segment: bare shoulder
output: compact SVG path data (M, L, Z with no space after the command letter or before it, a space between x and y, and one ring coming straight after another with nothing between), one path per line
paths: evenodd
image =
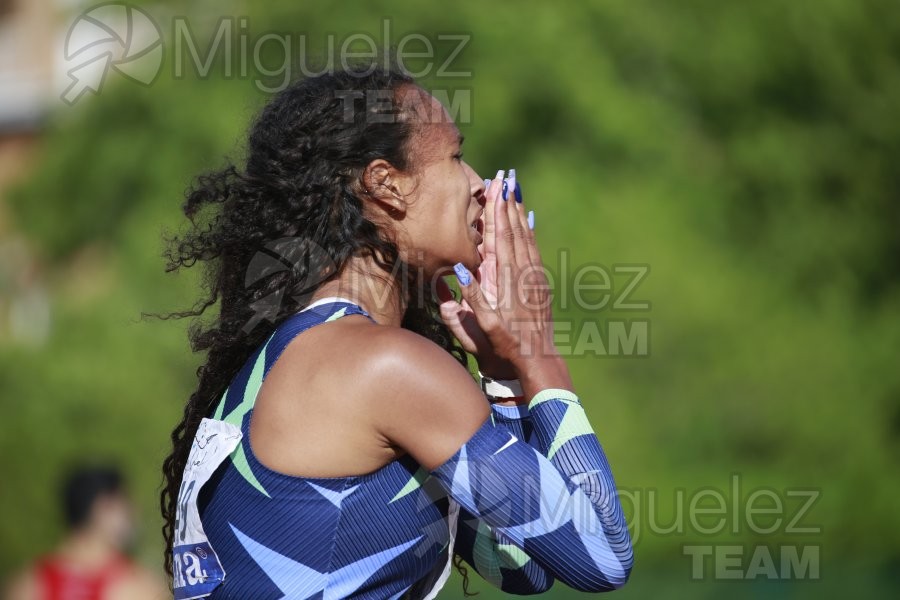
M318 344L311 338L308 344L320 350L320 355L333 367L343 372L351 370L354 375L347 385L377 392L388 390L387 398L402 399L406 396L397 396L398 387L408 389L412 384L418 389L434 388L441 389L467 387L478 389L468 371L450 354L434 342L416 333L402 328L377 325L361 319L356 320L351 316L330 324L333 329L327 334L323 328L318 332L323 338L327 337L327 344Z
M413 332L398 328L380 327L371 333L364 371L366 382L372 389L372 398L378 409L373 413L376 429L389 440L407 451L421 464L430 470L445 462L478 428L489 416L489 406L480 389L469 372L452 355L432 341Z
M378 327L370 333L372 343L369 347L368 358L378 370L380 376L390 376L402 373L405 379L413 378L423 385L430 384L437 385L458 383L473 381L469 373L456 358L430 339L409 330L396 327Z
M455 453L487 419L490 413L489 406L473 377L452 355L431 340L409 330L375 324L362 316L350 315L311 329L294 349L287 348L281 372L301 383L304 390L316 389L318 398L326 397L330 401L305 407L303 414L306 421L321 413L326 421L351 410L355 417L354 422L363 424L361 436L377 436L379 448L401 449L429 470L443 463ZM261 445L256 447L257 454L264 450Z

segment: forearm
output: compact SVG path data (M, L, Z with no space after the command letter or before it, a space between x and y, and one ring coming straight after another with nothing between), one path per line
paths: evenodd
M627 580L632 560L630 540L607 460L574 394L566 390L550 389L535 395L528 408L534 427L536 448L519 439L494 418L488 420L456 454L433 472L461 506L536 561L551 574L574 588L585 591L603 591L618 588Z
M554 577L540 563L486 522L461 507L457 529L457 536L454 551L476 570L483 579L504 592L519 595L539 594L553 587Z
M555 578L527 553L497 531L484 520L477 517L465 509L461 509L457 529L457 540L455 551L488 582L505 592L518 595L541 594L551 588ZM491 403L492 417L496 427L502 427L518 438L534 446L538 443L534 433L527 405L507 406Z
M606 549L598 553L597 548L586 544L592 557L599 561L607 561L612 566L617 561L627 575L633 558L630 538L610 466L603 449L589 421L578 397L571 390L557 389L545 389L536 394L529 402L528 412L534 431L534 445L570 483L569 487L577 486L589 500L598 521L589 520L593 526L599 525L606 543ZM597 528L588 525L587 531L597 534Z

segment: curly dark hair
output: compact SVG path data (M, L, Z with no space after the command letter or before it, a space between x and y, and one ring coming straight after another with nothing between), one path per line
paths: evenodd
M297 80L271 98L251 125L243 170L230 162L223 169L200 175L186 193L183 210L191 225L179 236L166 236L167 273L202 261L204 297L190 310L171 313L160 318L198 317L218 301L220 310L210 324L193 321L187 332L194 352L207 351L207 361L197 369L198 386L185 406L182 420L171 433L172 451L163 464L164 481L160 497L165 544L165 570L172 577L172 548L178 492L193 438L202 418L210 416L227 386L252 353L287 318L308 305L313 292L324 283L338 277L350 258L368 256L395 281L406 276L408 295L402 326L437 343L467 368L468 357L441 320L434 295L416 277L415 269L396 268L402 262L396 244L364 214L361 195L363 171L370 162L381 157L405 172L415 167L411 145L418 119L400 92L406 86L418 86L413 77L394 65L383 67L367 63ZM246 275L256 253L284 238L292 239L292 266L253 281ZM274 296L280 301L266 319L258 319L259 302ZM367 94L391 91L392 101L366 102ZM453 559L464 579L464 592L468 595L468 574L459 555ZM313 252L324 252L328 260L315 260ZM355 110L347 111L349 97Z

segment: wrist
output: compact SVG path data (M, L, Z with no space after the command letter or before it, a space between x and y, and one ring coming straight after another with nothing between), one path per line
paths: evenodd
M480 384L483 392L491 404L511 405L511 404L524 402L526 397L523 391L520 381L517 379L501 379L493 378L479 371Z
M515 355L510 359L510 363L517 373L521 369L530 365L536 361L541 361L549 359L556 359L560 357L559 351L552 338L543 335L530 338L523 335Z
M574 385L568 367L563 358L556 352L555 356L547 355L539 357L534 357L517 369L518 374L524 394L527 398L531 398L541 391L547 389L560 389L574 391Z
M501 360L490 360L480 361L479 359L478 364L479 375L486 376L498 380L513 380L518 378L516 370L509 361Z

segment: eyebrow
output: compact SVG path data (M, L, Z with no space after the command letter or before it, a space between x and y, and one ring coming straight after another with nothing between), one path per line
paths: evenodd
M461 133L458 137L458 144L461 146L463 143L465 139L465 135L464 137Z

